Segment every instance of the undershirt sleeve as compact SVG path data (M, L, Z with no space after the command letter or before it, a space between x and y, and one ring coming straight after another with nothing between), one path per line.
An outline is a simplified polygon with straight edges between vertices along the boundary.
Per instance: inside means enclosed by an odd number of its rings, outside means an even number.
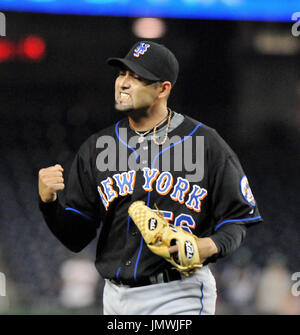
M247 226L242 224L227 224L222 226L212 235L210 237L215 243L218 250L218 253L207 259L204 263L204 265L209 263L216 262L217 259L225 257L232 254L236 250L240 247L246 236Z

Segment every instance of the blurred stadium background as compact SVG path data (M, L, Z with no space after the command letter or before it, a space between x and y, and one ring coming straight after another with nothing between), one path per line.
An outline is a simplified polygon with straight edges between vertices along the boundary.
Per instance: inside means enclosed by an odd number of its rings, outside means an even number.
M121 116L113 110L115 72L105 64L106 57L124 55L135 41L142 38L153 39L168 46L178 57L180 64L180 75L170 100L170 106L178 112L185 113L216 129L237 153L246 172L265 222L262 226L249 230L245 243L235 254L214 264L211 268L216 277L218 291L217 314L300 314L299 282L300 277L299 232L300 213L298 196L300 163L300 38L292 34L292 14L300 9L296 1L287 1L207 0L155 0L139 1L119 0L82 0L80 9L69 1L0 1L0 11L6 15L6 36L0 37L0 188L0 281L0 314L102 314L101 302L103 281L94 270L95 241L79 254L74 254L63 247L52 235L46 226L38 209L37 176L39 169L57 163L63 164L67 178L71 162L79 146L90 134L118 120Z

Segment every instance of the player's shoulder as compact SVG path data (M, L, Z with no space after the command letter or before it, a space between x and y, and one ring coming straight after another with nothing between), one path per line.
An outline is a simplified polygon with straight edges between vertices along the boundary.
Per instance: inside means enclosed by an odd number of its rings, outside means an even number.
M227 144L225 141L215 128L212 127L187 115L183 114L186 125L190 125L194 127L197 127L197 132L195 132L195 135L200 135L205 136L208 141L219 143L219 145L226 146Z
M195 131L195 136L204 136L204 140L205 146L208 150L213 150L222 151L227 155L231 156L235 154L231 147L219 133L216 129L208 125L189 116L184 114L185 122L195 127L199 126L198 127L196 133Z
M123 125L126 123L126 118L124 118L119 121L112 124L104 128L103 128L89 136L83 144L84 145L94 145L100 137L105 136L109 136L116 137L118 133L118 129Z
M198 128L197 133L198 134L200 133L204 135L211 135L215 133L216 133L216 131L215 129L210 127L202 122L191 117L185 114L181 114L184 116L184 120L185 124L191 127L196 127Z
M126 118L124 118L112 124L107 127L101 129L95 133L91 136L91 140L94 140L102 136L113 136L113 137L117 136L118 128L121 127L126 124Z
M88 137L80 146L78 152L81 153L85 153L85 154L89 153L92 155L94 154L98 146L97 144L98 140L104 136L110 136L113 138L117 136L117 129L120 125L121 124L125 123L125 118L119 121L99 130L99 131L95 132Z

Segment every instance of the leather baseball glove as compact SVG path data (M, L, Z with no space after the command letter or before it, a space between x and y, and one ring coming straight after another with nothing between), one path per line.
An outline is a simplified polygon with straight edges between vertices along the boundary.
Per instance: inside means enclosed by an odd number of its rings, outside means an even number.
M152 210L147 206L146 206L144 201L136 201L128 208L128 213L140 231L149 249L154 253L165 258L169 262L174 265L176 269L187 276L195 272L198 268L202 267L196 241L197 237L181 228L170 224L159 211L157 207L157 213ZM176 243L178 247L178 252L170 254L169 247L175 245Z

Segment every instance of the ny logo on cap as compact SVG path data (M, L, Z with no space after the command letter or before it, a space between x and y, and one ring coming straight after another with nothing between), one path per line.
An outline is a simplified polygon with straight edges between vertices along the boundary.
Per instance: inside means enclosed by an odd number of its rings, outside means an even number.
M149 44L146 44L142 42L136 47L138 48L134 49L134 54L133 54L135 57L139 57L140 55L144 55L145 51L146 53L147 51L150 46Z

